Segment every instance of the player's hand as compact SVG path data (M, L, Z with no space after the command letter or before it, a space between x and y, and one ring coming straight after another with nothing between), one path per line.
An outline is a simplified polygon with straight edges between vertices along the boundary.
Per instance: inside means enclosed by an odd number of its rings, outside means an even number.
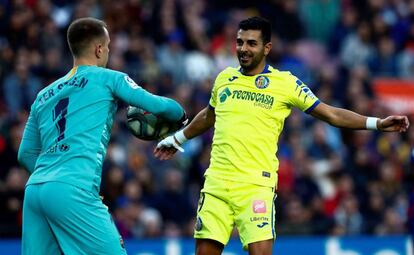
M409 126L409 121L407 117L408 116L389 116L387 117L379 120L378 126L378 130L388 132L406 132Z
M167 160L172 158L177 151L178 150L182 152L184 152L184 150L175 138L174 135L172 135L165 138L159 142L153 152L155 157L161 160Z

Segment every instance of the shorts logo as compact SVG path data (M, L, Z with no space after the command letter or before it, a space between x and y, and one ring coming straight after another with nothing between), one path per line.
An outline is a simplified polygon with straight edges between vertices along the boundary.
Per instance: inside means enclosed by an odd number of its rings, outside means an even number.
M260 75L255 79L255 84L257 88L262 89L263 89L267 88L269 84L269 80L268 77Z
M266 222L262 222L262 223L257 225L257 227L262 228L270 223Z
M200 196L198 203L198 211L197 209L198 213L202 208L204 203L205 196L205 193L201 193Z
M266 204L264 200L254 200L252 206L253 212L256 213L266 213Z
M195 226L195 230L198 231L200 231L202 228L202 221L200 217L198 215L197 217Z
M269 177L270 179L271 174L269 172L263 171L262 172L262 176L265 177Z
M124 76L124 78L125 80L132 89L136 89L140 88L140 86L136 84L134 80L133 80L128 76Z

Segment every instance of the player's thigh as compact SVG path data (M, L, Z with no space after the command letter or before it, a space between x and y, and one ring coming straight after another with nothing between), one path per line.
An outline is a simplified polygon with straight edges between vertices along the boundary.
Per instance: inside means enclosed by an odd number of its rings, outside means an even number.
M221 255L224 248L224 245L221 243L213 240L207 239L196 239L196 246L195 244L196 251L195 255Z
M42 207L47 211L48 221L62 249L65 254L126 254L123 243L112 219L106 207L102 202L98 195L92 193L71 185L55 182L51 182L46 185L42 191Z
M227 201L226 197L228 192L226 183L222 180L215 180L207 178L207 179L201 192L197 212L196 224L194 230L194 238L199 239L208 239L216 241L224 245L228 243L234 224L233 212Z
M274 239L268 239L270 240L265 240L252 243L249 243L248 246L248 251L249 255L272 255L272 254Z
M235 212L235 221L240 234L240 238L244 249L247 249L248 244L267 240L274 240L275 236L274 219L275 221L275 208L274 204L275 194L272 188L252 184L238 183L232 190L233 198L232 200Z
M61 254L57 241L39 205L39 185L28 185L25 190L25 193L23 205L23 216L22 239L22 255L44 255L51 254L49 255Z

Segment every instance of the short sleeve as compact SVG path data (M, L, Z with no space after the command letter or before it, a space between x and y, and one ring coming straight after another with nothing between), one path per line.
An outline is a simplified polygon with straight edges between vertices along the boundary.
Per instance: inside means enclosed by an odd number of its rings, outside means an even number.
M286 79L286 85L288 89L288 101L290 105L298 108L302 111L309 114L320 102L320 101L314 94L308 86L295 76L291 74L289 74Z

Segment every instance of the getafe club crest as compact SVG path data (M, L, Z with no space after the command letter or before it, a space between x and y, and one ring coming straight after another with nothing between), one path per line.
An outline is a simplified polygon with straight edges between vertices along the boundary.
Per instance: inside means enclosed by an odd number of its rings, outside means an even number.
M255 79L255 84L257 88L262 89L263 89L267 88L269 84L269 80L268 77L260 75Z

